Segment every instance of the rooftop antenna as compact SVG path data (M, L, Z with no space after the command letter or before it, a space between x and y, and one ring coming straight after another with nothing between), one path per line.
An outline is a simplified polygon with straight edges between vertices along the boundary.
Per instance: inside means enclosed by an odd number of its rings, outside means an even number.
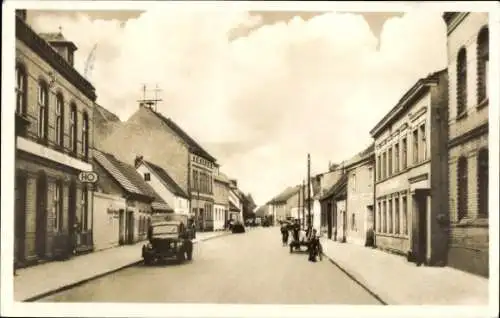
M157 104L158 102L162 101L162 99L158 99L158 92L162 90L161 89L160 90L157 84L155 89L153 89L153 90L155 94L155 98L153 99L148 99L146 98L147 92L148 91L147 87L144 83L142 89L143 93L143 98L140 100L138 100L140 106L149 108L156 112Z

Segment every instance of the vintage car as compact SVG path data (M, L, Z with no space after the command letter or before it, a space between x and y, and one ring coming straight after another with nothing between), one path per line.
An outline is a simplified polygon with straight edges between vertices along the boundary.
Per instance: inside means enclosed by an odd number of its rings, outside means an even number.
M148 229L148 240L149 242L142 247L142 256L146 265L159 261L172 259L182 263L185 260L192 260L193 244L192 240L193 236L190 230L186 228L186 227L182 221L159 221L151 224Z

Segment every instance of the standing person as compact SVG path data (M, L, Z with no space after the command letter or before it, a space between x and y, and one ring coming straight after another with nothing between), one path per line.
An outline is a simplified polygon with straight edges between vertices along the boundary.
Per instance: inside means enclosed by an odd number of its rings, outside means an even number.
M283 246L286 246L288 242L288 237L289 235L287 225L286 223L282 223L281 227L282 241Z
M319 256L321 262L322 260L322 248L321 244L317 235L317 230L313 228L309 244L309 256L308 260L312 262L316 262L316 257Z

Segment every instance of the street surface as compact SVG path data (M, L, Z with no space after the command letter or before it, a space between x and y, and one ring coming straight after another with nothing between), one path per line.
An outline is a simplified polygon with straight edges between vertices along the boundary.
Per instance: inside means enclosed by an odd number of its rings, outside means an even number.
M293 304L362 304L375 305L380 303L366 291L325 258L315 263L309 262L305 253L289 254L289 247L282 247L279 228L257 228L242 234L234 234L195 244L193 257L193 261L179 265L172 264L148 266L140 265L134 266L74 288L39 300L43 302L153 302L176 303Z

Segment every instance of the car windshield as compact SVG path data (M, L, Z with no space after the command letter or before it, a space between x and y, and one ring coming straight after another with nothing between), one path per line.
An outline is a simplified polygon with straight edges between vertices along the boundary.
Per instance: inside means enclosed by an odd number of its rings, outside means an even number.
M153 235L157 236L158 235L168 235L177 234L178 232L178 230L177 225L167 224L166 225L162 225L154 226L153 229Z

